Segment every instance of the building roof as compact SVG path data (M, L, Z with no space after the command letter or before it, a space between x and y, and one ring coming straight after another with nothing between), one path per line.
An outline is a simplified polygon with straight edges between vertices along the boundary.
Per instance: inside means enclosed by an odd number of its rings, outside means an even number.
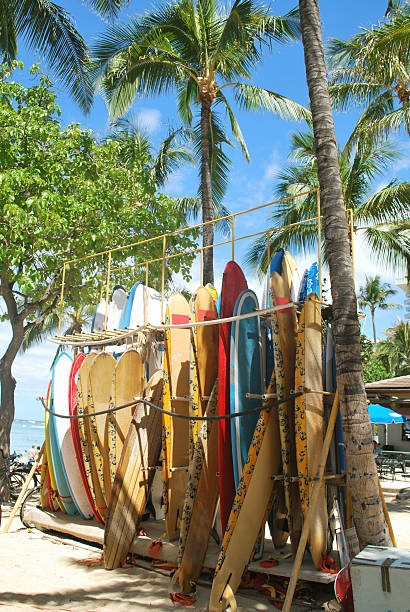
M365 387L367 395L369 401L376 403L391 409L410 418L410 375L407 375L366 384Z

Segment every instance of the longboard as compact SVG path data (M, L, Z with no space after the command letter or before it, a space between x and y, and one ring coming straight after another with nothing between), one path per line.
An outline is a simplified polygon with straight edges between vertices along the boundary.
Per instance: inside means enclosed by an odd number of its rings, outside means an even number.
M83 492L81 498L84 492L88 502L85 507L88 511L87 519L95 515L95 504L87 480L82 453L79 428L79 419L75 418L70 420L70 424L71 434L75 456L82 483L82 488ZM72 416L77 416L77 384L76 379L83 362L86 358L85 353L79 353L75 358L72 364L69 377L69 414Z
M318 393L306 393L295 400L295 425L296 447L301 507L305 519L307 514L312 490L311 481L316 475L320 455L319 450L323 446L325 423L323 396ZM303 391L304 387L318 391L322 390L322 333L321 310L320 304L312 300L318 299L315 293L309 295L300 314L297 339L295 385L295 391ZM326 553L327 545L327 530L328 524L326 487L324 483L320 489L320 494L315 513L311 525L309 540L309 546L313 561L319 569Z
M120 406L132 402L135 397L141 397L144 389L144 364L138 351L134 348L130 348L121 355L116 364L113 376L111 391L110 405L114 406ZM110 479L112 487L125 440L129 430L135 407L131 406L107 415L105 430L105 446L108 451Z
M264 391L262 376L262 354L260 320L259 315L250 318L233 321L231 329L230 366L230 414L239 413L256 408L261 405L261 399L245 397L249 394L261 395ZM258 418L257 412L246 416L231 419L232 454L235 484L237 488ZM250 313L258 309L258 300L255 293L251 290L247 289L240 294L235 305L234 316Z
M160 412L140 402L135 408L119 461L109 502L107 519L104 536L104 564L106 569L113 569L120 566L129 551L144 510L154 476L156 464L159 458L161 447L161 433L162 421ZM163 384L163 372L156 372L148 383L143 396L157 405L161 402Z
M218 372L218 325L192 327L190 375L190 394L189 411L192 416L203 416ZM192 298L191 309L191 322L201 322L207 320L213 320L217 318L216 305L214 298L206 287L199 287ZM190 422L190 458L192 458L194 446L197 440L200 426L198 421Z
M285 476L284 488L291 542L292 553L296 554L297 547L301 530L301 519L300 502L297 482L290 480L297 476L296 454L294 428L294 402L290 400L280 404L278 409L280 431L283 472ZM296 317L294 309L291 307L272 313L272 339L274 355L274 362L278 399L282 399L288 396L294 389L296 342ZM271 277L271 304L282 305L290 301L290 291L282 275L274 272Z
M194 455L190 465L188 483L183 511L179 549L179 563L178 576L183 592L189 593L199 577L207 550L218 498L218 457L217 453L218 429L216 421L203 422L196 442ZM218 390L218 382L215 381L205 413L208 416L214 416L217 410Z
M273 407L269 410L264 408L260 413L236 494L218 558L210 597L209 610L213 612L224 610L228 604L233 603L232 599L242 579L243 573L252 556L252 552L259 534L266 521L272 500L272 495L274 488L274 482L271 477L279 473L281 461L280 439L277 407ZM275 376L273 372L268 391L269 395L275 393Z
M104 519L106 513L107 501L109 498L111 485L108 450L105 444L106 414L88 417L91 443L90 450L90 460L94 465L93 472L97 474L99 486L104 501L102 506L97 505L97 508ZM105 352L101 352L95 357L90 368L88 378L88 412L92 414L100 412L108 409L110 404L111 388L116 361L113 356ZM95 490L98 486L96 483Z
M224 534L235 495L235 484L233 466L231 439L231 424L224 419L219 421L218 428L219 487L220 493L220 509L222 532ZM230 413L230 355L231 333L231 323L224 323L219 326L219 352L218 375L219 382L218 393L218 414L222 416ZM233 316L235 304L240 293L247 288L247 282L241 269L236 262L231 261L226 265L223 275L220 297L220 318L227 318Z
M92 450L90 417L77 419L79 432L80 446L84 467L84 471L88 484L89 489L94 503L93 508L95 518L101 523L103 523L103 517L106 513L106 506L104 498L101 491L99 480L94 461L91 461ZM97 354L96 352L91 352L84 359L79 370L77 380L77 413L80 415L85 414L89 414L88 403L88 388L89 370Z
M166 528L168 537L170 541L178 539L187 482L187 472L189 461L189 429L188 420L175 418L164 414L162 439L163 453L163 475L164 485L163 494ZM174 329L166 330L165 340L163 406L165 410L189 416L189 379L190 357L190 329ZM189 304L181 293L173 293L169 298L166 314L166 322L173 324L189 324L190 316Z

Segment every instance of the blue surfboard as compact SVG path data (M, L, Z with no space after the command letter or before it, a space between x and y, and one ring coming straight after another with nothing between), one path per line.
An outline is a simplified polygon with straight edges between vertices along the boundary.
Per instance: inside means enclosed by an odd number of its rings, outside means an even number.
M64 505L69 515L74 515L80 513L70 488L60 449L56 428L56 416L50 413L49 428L50 443L52 460L55 476L58 492L63 501ZM51 395L50 407L54 412L54 395L57 390L55 387L55 374L56 368L60 359L68 359L72 362L72 357L63 351L58 357L54 366L52 374Z
M310 295L313 291L318 297L319 293L319 267L317 262L314 262L310 267L308 271L307 280L307 295Z
M129 293L127 301L123 309L121 316L120 323L119 325L120 329L127 329L130 324L131 313L135 294L137 288L141 281L137 281L131 289Z
M230 373L230 413L238 413L259 407L263 404L261 399L251 399L246 397L246 393L259 394L264 393L261 368L262 354L260 318L256 316L246 319L238 320L233 322L231 328ZM243 466L246 460L258 417L258 412L247 416L231 419L232 452L235 484L237 488L242 472ZM256 294L251 290L247 289L240 294L235 305L233 315L235 316L252 312L258 309L258 300Z

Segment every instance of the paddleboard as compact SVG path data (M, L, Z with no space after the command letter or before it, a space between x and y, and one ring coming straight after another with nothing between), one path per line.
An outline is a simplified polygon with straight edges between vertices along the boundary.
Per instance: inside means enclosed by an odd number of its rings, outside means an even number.
M190 464L190 470L182 518L179 552L179 560L178 579L184 593L191 593L200 575L207 550L218 498L218 456L217 452L218 436L218 427L216 421L208 421L202 423L195 449L193 459ZM208 416L214 416L217 410L218 392L218 382L215 381L205 413Z
M162 421L160 412L139 402L135 409L118 464L109 502L107 519L104 536L104 564L106 569L118 568L125 559L134 539L138 525L142 517L155 473L155 467L158 461L161 449L161 433ZM150 380L144 392L144 397L156 405L160 405L163 385L163 372L157 372Z
M245 412L261 405L261 399L247 398L247 393L260 395L264 392L261 366L262 360L261 333L259 316L233 321L231 329L230 364L230 414ZM243 417L231 419L231 430L233 465L235 485L237 488L258 418L257 412ZM256 294L251 290L247 289L240 294L234 308L234 317L252 312L258 309L258 300Z
M243 573L251 559L256 541L266 521L272 499L274 484L271 476L280 473L281 457L278 415L277 407L261 410L259 416L230 515L216 566L209 606L211 612L225 610L228 605L234 603L234 595L242 579ZM273 372L267 392L271 394L275 393L275 376Z
M278 409L281 443L283 472L285 476L284 488L291 540L291 547L294 555L296 552L301 530L301 512L298 485L290 479L297 476L296 453L294 429L294 402L290 400L280 404ZM272 313L272 338L276 381L278 400L287 397L294 389L296 342L296 315L292 307ZM275 271L271 277L271 303L275 305L282 305L290 301L290 293L284 278Z
M91 515L95 516L96 510L94 500L89 487L85 470L81 446L79 427L79 419L71 419L70 422L71 434L74 446L75 456L80 474L84 492L88 501L88 509L91 510ZM72 416L78 416L77 403L77 383L76 381L78 374L83 362L86 358L85 353L79 353L75 358L72 365L69 377L69 414ZM86 517L91 519L91 516Z
M163 414L163 450L164 508L167 534L170 541L178 539L187 482L187 472L189 461L189 420L174 418ZM166 330L165 339L163 406L164 410L189 416L189 379L190 357L190 329L173 329ZM190 319L189 304L181 293L173 293L169 298L166 314L166 323L179 324L189 323Z
M219 470L220 508L222 532L224 534L235 495L235 484L233 468L231 437L231 426L228 420L223 419L218 422L218 448ZM230 413L230 355L231 333L231 323L224 323L219 326L219 351L218 374L219 383L218 392L218 414L222 416ZM247 289L247 283L243 273L237 262L231 261L226 265L223 275L220 297L220 318L227 318L233 316L235 304L240 293Z
M299 488L301 507L304 518L306 518L311 497L312 487L312 480L316 476L320 454L319 450L323 446L325 423L323 396L318 393L307 393L295 399L295 425L296 451L299 481ZM312 300L318 300L315 293L309 295L300 314L297 338L296 358L295 391L301 391L305 388L322 391L322 330L321 309L320 304ZM309 547L314 564L320 569L323 559L326 555L328 523L326 487L324 483L321 487L316 510L311 525L309 540Z

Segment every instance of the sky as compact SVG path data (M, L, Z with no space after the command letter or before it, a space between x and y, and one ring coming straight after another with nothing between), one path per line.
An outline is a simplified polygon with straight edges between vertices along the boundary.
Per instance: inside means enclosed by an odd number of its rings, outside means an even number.
M275 177L288 162L289 138L291 132L306 126L280 120L269 114L237 112L237 116L250 152L251 162L247 164L239 149L231 149L232 168L225 203L232 213L274 201ZM284 95L304 105L309 104L302 45L299 41L288 45L276 45L272 52L264 54L264 62L254 75L253 83ZM36 397L46 393L55 346L47 342L16 358L13 370L17 382L16 397L16 418L42 419L43 411ZM324 43L330 38L346 39L358 33L360 27L367 27L376 23L384 14L388 0L345 0L339 2L321 0L320 4ZM172 95L145 99L137 98L131 110L148 133L156 148L166 135L169 127L179 125L175 99ZM97 95L90 113L86 117L66 93L62 84L57 82L58 100L62 110L61 120L64 126L76 121L86 128L91 128L99 138L106 134L109 126L108 114L101 98ZM59 1L73 15L77 27L90 46L106 27L105 23L80 0ZM360 233L356 237L356 287L363 283L365 275L379 274L384 282L394 284L398 275L394 270L385 268L365 249ZM198 181L196 168L183 167L171 177L163 191L171 196L196 195ZM409 181L410 151L408 139L400 134L397 140L404 156L394 166L375 181L374 188L379 189L394 177ZM268 215L264 210L237 218L236 235L246 235L266 228ZM358 111L335 115L336 134L339 143L344 144L354 125ZM250 243L246 240L236 244L235 258L244 269L250 286L260 295L260 285L254 273L246 264L246 251ZM378 338L383 337L382 331L395 323L405 313L402 308L377 313L376 325ZM215 254L215 275L217 288L219 288L223 270L230 258L230 247L219 247ZM132 1L119 18L127 22L130 16L136 16L155 5L150 1ZM53 74L39 55L29 51L20 42L19 55L27 69L32 63L39 62L47 73ZM196 261L189 284L178 277L175 282L178 286L187 285L192 291L199 285L199 265ZM278 0L272 3L272 11L282 15L295 5L296 1ZM7 322L0 325L0 355L4 352L10 338L10 328ZM299 267L303 268L315 259L315 253L305 253L296 257ZM363 333L371 337L371 322L368 314L361 324ZM398 293L393 298L394 302L403 304L405 293L397 288ZM21 81L26 85L30 84L30 77L25 69Z

